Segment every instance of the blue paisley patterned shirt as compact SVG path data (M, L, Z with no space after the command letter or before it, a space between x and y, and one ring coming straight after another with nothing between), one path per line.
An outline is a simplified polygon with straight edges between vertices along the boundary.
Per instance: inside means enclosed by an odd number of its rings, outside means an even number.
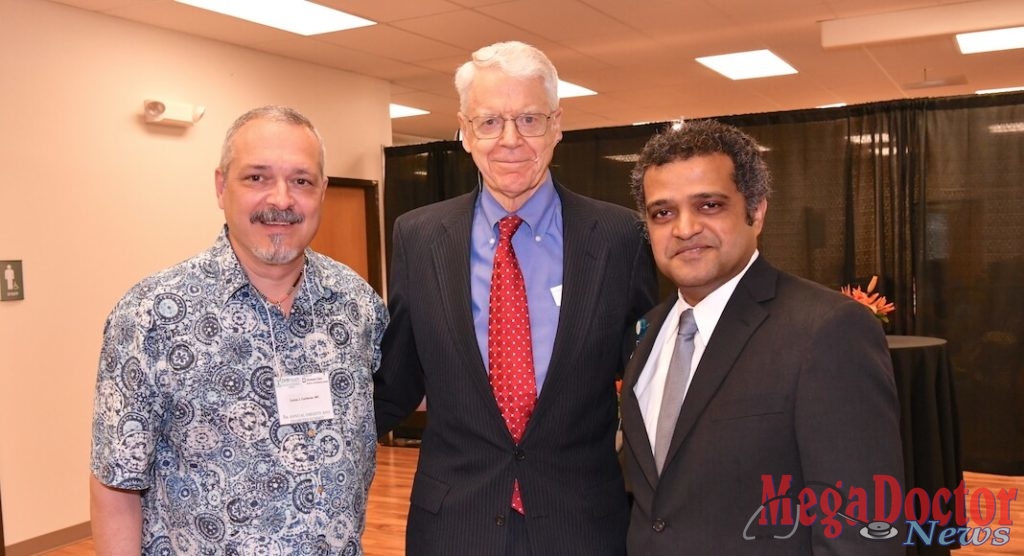
M142 491L143 555L360 555L368 490L374 473L376 440L372 401L372 375L380 362L380 341L389 317L380 298L351 268L307 249L304 275L289 317L265 301L248 280L229 243L226 227L210 250L141 281L122 298L107 320L97 379L91 469L106 486ZM335 418L281 425L275 394L275 376L327 373Z

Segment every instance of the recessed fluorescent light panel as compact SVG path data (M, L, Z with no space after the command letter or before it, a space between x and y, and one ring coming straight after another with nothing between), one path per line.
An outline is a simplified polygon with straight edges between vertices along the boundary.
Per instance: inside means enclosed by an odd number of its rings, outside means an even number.
M596 95L597 92L582 86L567 82L560 79L557 86L557 91L558 97L562 99L567 98Z
M415 116L431 113L428 111L412 107L391 103L389 107L390 118L392 119Z
M847 103L842 102L838 103L828 104L816 106L816 108L832 108L843 107L847 105Z
M1024 91L1024 86L1019 86L1015 87L1010 87L978 90L974 92L977 94L990 94L1010 92L1020 91Z
M988 126L989 133L999 134L1006 133L1024 133L1024 122L1012 122L1008 123L993 124Z
M885 132L877 133L870 134L861 134L848 136L848 140L852 143L857 144L865 144L888 143L890 142L889 134Z
M636 163L639 159L639 153L631 153L629 154L623 154L605 155L604 158L614 161L618 162L629 163Z
M1024 27L1015 27L995 30L957 34L956 38L961 54L967 54L1024 48Z
M375 22L304 0L284 0L264 1L242 0L174 0L180 3L207 10L297 34L307 36L333 32L374 25Z
M737 80L795 74L797 70L767 49L696 58L697 62L733 80Z

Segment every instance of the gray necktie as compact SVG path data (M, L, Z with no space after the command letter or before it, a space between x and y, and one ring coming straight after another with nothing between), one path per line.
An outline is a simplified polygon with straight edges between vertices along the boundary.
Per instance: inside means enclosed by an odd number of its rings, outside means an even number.
M661 473L669 448L687 388L694 348L693 340L697 330L692 310L688 309L680 315L678 332L666 379L661 407L657 424L655 444L655 459L658 473Z

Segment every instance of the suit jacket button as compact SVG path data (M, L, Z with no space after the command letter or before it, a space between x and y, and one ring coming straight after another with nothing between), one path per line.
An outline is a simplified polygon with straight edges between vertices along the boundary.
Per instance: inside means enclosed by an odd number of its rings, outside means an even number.
M514 456L516 460L521 461L526 459L526 456L525 451L520 448L517 447L514 451Z
M505 516L503 515L499 515L495 517L495 522L496 526L501 527L503 527L505 523Z
M657 519L653 522L652 527L655 532L661 532L665 529L666 525L665 521L661 519Z

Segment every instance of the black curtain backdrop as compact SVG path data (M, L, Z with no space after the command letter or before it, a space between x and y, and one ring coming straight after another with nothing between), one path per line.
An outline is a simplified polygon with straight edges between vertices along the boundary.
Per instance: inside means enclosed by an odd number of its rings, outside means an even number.
M852 282L865 285L872 275L880 275L879 290L898 305L886 332L947 338L956 383L965 469L991 473L1024 475L1024 415L1018 400L1024 399L1024 157L1024 93L886 102L855 106L715 118L741 128L762 143L775 185L759 247L765 257L780 268L833 288ZM565 132L552 161L552 173L560 182L579 193L632 207L628 189L629 172L648 137L668 123ZM479 184L475 166L458 141L385 148L385 206L386 248L390 254L392 225L397 216L411 209L471 190Z

